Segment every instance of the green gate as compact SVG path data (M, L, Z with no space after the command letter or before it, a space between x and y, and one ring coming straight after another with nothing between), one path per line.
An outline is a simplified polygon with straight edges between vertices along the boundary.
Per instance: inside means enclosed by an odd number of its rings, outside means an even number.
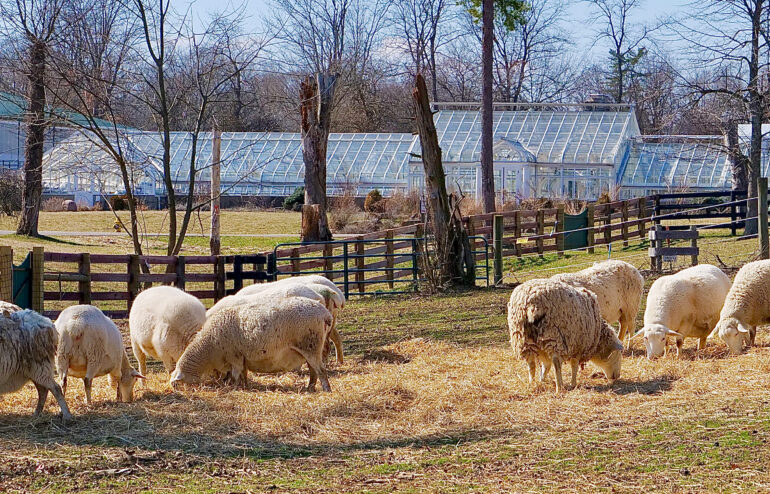
M12 290L13 302L21 308L32 308L32 254L31 251L19 266L13 265L13 283Z
M588 232L587 228L588 224L588 211L584 210L583 212L576 215L564 215L564 227L565 235L564 246L565 250L569 250L583 248L588 246ZM573 230L579 230L577 231L570 232Z

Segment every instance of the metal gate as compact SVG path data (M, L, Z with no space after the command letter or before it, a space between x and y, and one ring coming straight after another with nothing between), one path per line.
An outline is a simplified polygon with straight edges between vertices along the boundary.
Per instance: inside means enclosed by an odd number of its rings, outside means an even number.
M32 308L32 254L31 251L19 266L13 265L13 276L12 297L15 304L22 308Z

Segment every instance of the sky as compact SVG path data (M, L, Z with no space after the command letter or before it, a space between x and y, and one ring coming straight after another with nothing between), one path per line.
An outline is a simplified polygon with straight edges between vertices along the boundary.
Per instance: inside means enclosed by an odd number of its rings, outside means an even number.
M565 0L567 4L567 14L565 18L565 27L574 35L576 48L579 52L588 53L594 58L606 55L608 47L595 43L595 31L590 21L591 13L590 7L585 2L578 0ZM255 20L268 14L270 10L269 0L172 0L173 4L181 11L191 5L191 10L197 15L204 15L208 12L224 10L222 8L244 5L246 14ZM677 15L683 11L689 0L642 0L641 6L637 10L632 20L637 23L654 24L656 20L664 17Z

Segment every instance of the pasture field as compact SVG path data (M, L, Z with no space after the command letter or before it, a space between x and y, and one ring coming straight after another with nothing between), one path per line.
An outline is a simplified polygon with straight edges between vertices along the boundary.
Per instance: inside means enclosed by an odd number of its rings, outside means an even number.
M641 491L763 491L770 488L770 397L770 335L760 330L756 347L743 356L729 356L723 343L711 340L704 351L695 353L694 342L687 340L682 359L672 353L656 361L647 361L638 342L626 352L621 379L610 385L588 365L580 373L577 389L555 397L553 378L544 384L529 385L524 363L514 360L507 341L506 310L510 289L483 289L441 295L353 300L343 312L340 323L346 351L346 364L333 367L330 378L334 393L302 393L307 375L251 376L251 389L202 387L175 392L168 386L166 373L154 364L145 387L137 386L137 401L131 404L114 403L105 378L96 379L93 407L84 405L82 384L73 381L67 397L75 418L62 426L52 399L40 419L30 416L37 396L31 385L0 400L0 490L62 492L108 490L112 492L378 492Z

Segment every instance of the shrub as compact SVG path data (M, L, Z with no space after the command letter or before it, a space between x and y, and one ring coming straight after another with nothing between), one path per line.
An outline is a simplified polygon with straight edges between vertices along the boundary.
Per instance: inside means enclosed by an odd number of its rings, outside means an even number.
M284 199L283 206L286 209L298 211L304 203L305 188L302 186L296 188L294 192L289 196Z
M342 195L331 198L328 211L329 217L329 223L333 231L341 232L350 226L352 226L361 210L356 202L356 198L353 189L345 189Z
M116 195L109 197L109 202L112 210L117 211L129 210L129 203L127 195Z
M383 204L383 197L378 189L372 189L367 195L365 199L364 206L364 210L367 212L372 212L381 211Z
M0 173L0 213L9 216L13 216L20 212L21 208L23 185L23 179L20 172L13 170L2 170Z

